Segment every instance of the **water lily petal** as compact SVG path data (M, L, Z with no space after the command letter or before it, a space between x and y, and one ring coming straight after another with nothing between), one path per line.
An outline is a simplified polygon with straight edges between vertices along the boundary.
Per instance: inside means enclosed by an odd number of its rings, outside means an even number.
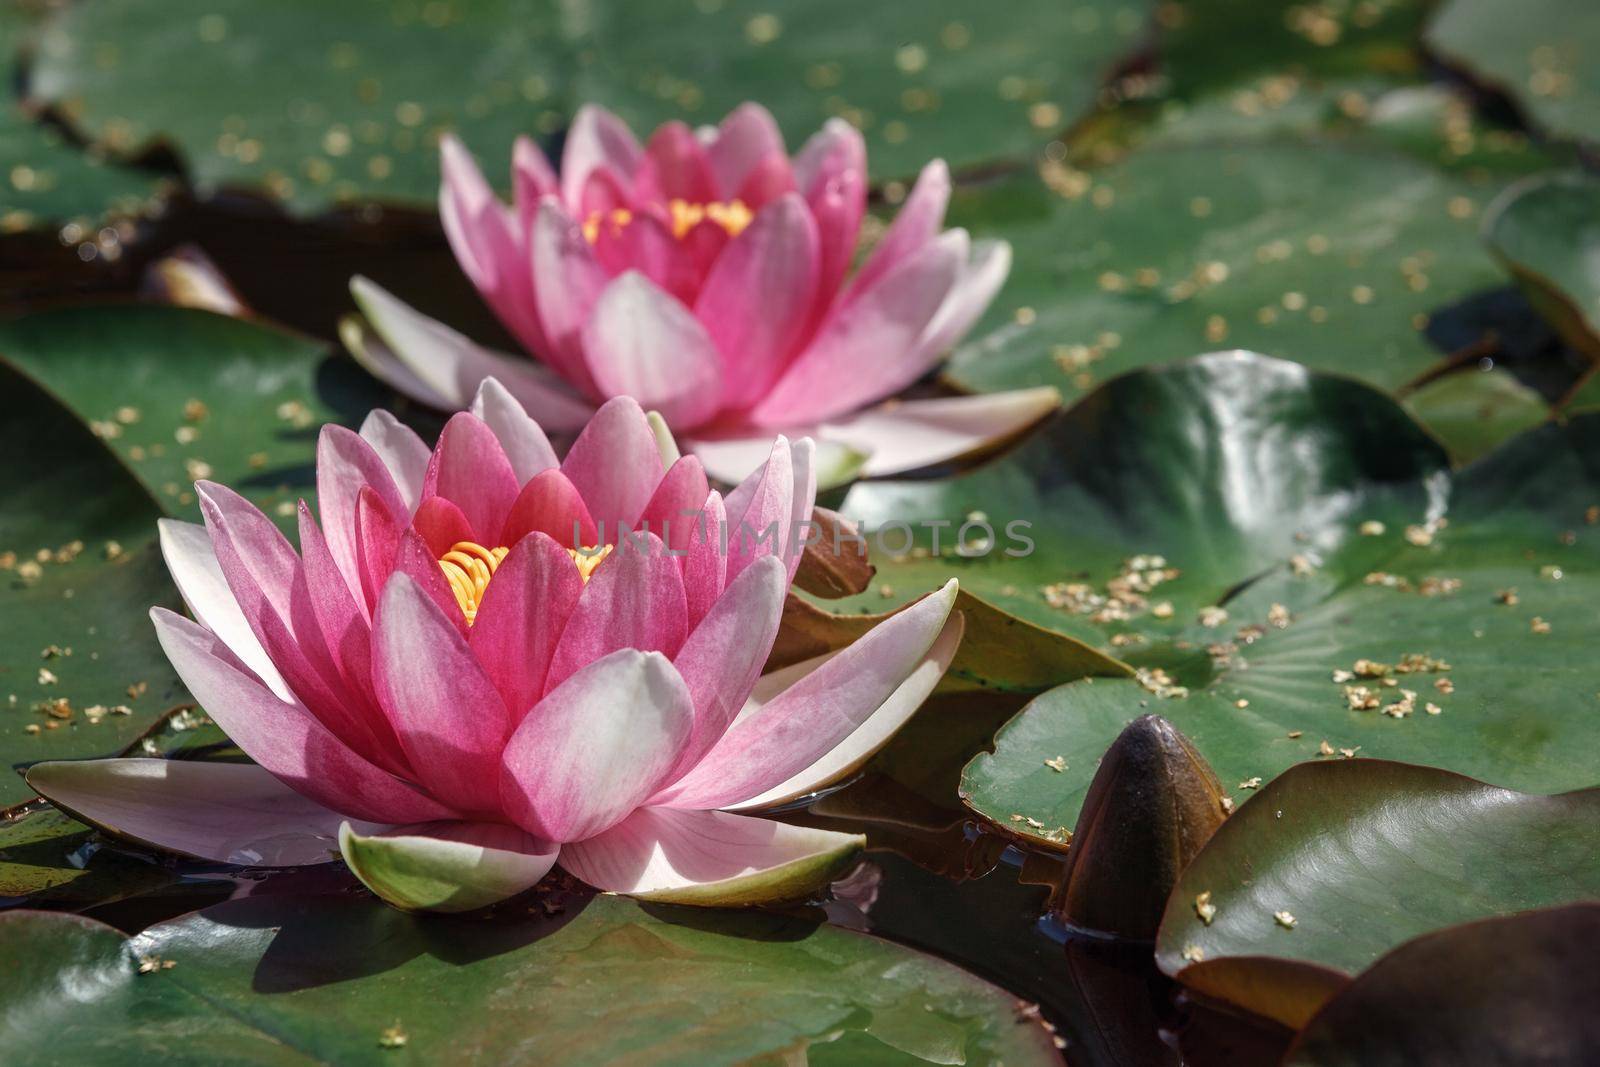
M694 305L694 315L705 327L717 349L726 385L723 402L737 410L757 401L773 383L809 322L817 293L819 246L817 226L799 194L787 194L762 208L750 225L719 254ZM673 419L668 420L685 429L693 427L693 421Z
M525 135L519 135L514 142L512 155L513 197L521 233L526 236L530 231L540 201L544 196L559 196L559 177L544 153L533 140Z
M841 874L866 842L864 837L720 812L643 808L599 836L563 846L559 863L570 873L596 888L660 902L712 906L746 906L800 901L815 895Z
M548 535L566 549L597 545L598 539L596 525L579 491L560 469L542 471L524 485L505 521L503 539L513 545L531 532L538 531Z
M819 240L817 297L813 317L814 322L828 309L840 292L841 284L854 256L865 211L867 181L863 171L848 169L831 179L809 198L808 203L818 228Z
M581 191L592 170L604 164L623 176L635 173L642 150L629 128L620 118L598 105L586 104L575 115L566 135L560 170L563 198L568 205L578 205Z
M506 515L517 497L521 485L494 431L482 420L468 412L459 412L446 423L432 455L424 484L424 500L439 495L455 503L467 517L476 535L473 540L488 546L497 546Z
M400 394L433 409L448 410L455 408L453 400L424 381L415 370L401 360L362 315L353 313L341 317L337 325L339 338L355 361L376 378Z
M995 450L1020 436L1060 407L1060 393L1049 386L1001 393L907 401L894 400L825 425L820 432L829 438L839 439L868 456L861 470L862 476L875 477L894 475Z
M851 283L849 294L864 293L897 266L938 236L951 192L951 180L948 168L943 160L936 159L925 165L891 225Z
M474 541L476 536L472 524L461 509L453 502L443 496L434 496L425 500L412 519L412 527L424 541L434 556L441 557L457 543ZM380 590L387 577L385 572L377 581L375 589Z
M540 424L557 433L582 426L593 408L566 384L533 361L484 348L448 326L412 308L365 277L357 276L351 280L351 293L388 351L443 404L417 397L449 411L467 407L485 378L496 378ZM351 350L358 358L374 356L370 342L366 354ZM415 391L402 389L415 397Z
M787 156L780 152L774 152L764 157L752 168L739 188L735 198L746 205L751 211L758 212L772 202L786 195L797 192L797 185Z
M719 808L748 801L811 767L850 736L911 679L917 678L907 696L912 696L925 682L930 690L944 670L928 655L942 633L955 601L957 585L953 579L942 589L883 622L833 658L732 727L699 764L654 801L684 808Z
M527 831L549 840L564 842L592 836L620 821L651 793L675 764L693 729L694 707L688 689L665 655L626 647L589 664L550 691L524 719L505 748L500 790L506 813Z
M792 445L780 435L774 442L766 464L748 477L725 498L728 515L727 580L731 580L753 561L766 555L776 555L787 564L798 565L799 553L789 551L795 539L796 500L808 494L814 499L815 485L810 479L811 445L806 439ZM809 499L799 517L809 516ZM797 487L796 474L803 480Z
M404 529L370 487L362 487L357 496L354 522L357 565L360 572L360 594L358 598L367 617L376 605L378 597L396 563L396 553ZM432 530L437 508L425 505L429 515L424 516L424 521ZM459 520L471 530L463 514Z
M694 521L689 542L683 550L682 565L688 628L697 626L723 591L726 583L727 553L723 550L721 532L726 522L724 501L720 493L712 490L698 519Z
M620 396L606 402L583 429L560 467L579 491L592 517L606 527L600 533L607 543L614 541L620 524L633 525L654 492L666 469L661 464L655 436L640 405L630 397Z
M635 196L641 202L664 204L673 198L692 203L705 203L718 199L718 184L705 148L687 125L680 121L669 121L657 127L649 139L634 173Z
M743 185L750 171L762 160L772 155L786 156L783 138L776 122L768 110L758 103L746 102L733 109L721 122L706 151L718 188L718 199L731 199Z
M564 629L550 665L547 687L553 688L587 664L621 648L659 651L670 657L677 654L686 635L687 617L686 596L678 558L668 555L662 542L652 533L640 533L622 541L596 567Z
M195 622L159 607L150 612L161 644L178 675L206 713L253 760L297 792L346 816L382 823L406 823L454 817L449 809L356 754L300 704L281 701L249 674L220 640Z
M112 835L145 846L206 861L251 866L297 866L331 862L338 849L337 834L344 817L292 789L258 765L141 758L44 762L28 769L27 783L58 808ZM363 827L380 828L381 824L362 823Z
M316 454L316 475L318 512L330 551L354 594L364 605L368 604L363 591L363 571L359 556L357 510L361 489L366 488L373 490L390 519L401 522L409 517L410 510L383 459L365 439L344 427L327 423L320 432Z
M904 388L925 371L916 344L951 290L966 263L968 240L963 230L951 230L938 237L888 271L884 277L836 312L806 349L795 358L768 396L751 411L751 420L762 426L794 425L838 416Z
M553 653L585 586L568 551L546 534L536 531L517 541L497 569L482 599L468 642L473 653L506 702L513 728L545 692L545 679Z
M390 904L407 911L462 912L479 909L512 897L536 885L555 863L558 847L505 824L482 822L431 823L394 828L366 836L346 822L338 830L338 847L351 871L375 894Z
M414 511L421 501L423 483L431 451L419 435L386 410L374 408L364 420L358 435L371 446L391 475L406 513Z
M543 428L528 413L520 402L496 378L486 378L479 386L469 411L488 425L499 441L519 482L523 483L542 471L558 466L558 459Z
M915 360L930 368L964 336L983 313L1005 282L1011 266L1011 247L1006 241L984 240L972 244L971 255L958 280L919 340Z
M704 325L683 303L637 271L630 270L616 277L600 296L582 333L584 350L593 379L601 392L614 396L630 396L661 413L673 425L693 426L711 416L722 404L723 363Z
M684 551L697 533L697 519L703 509L710 491L709 484L700 461L692 456L680 458L670 466L639 518L639 526L659 535L672 551Z
M245 617L227 584L208 533L202 525L169 518L158 519L159 540L166 564L191 614L226 644L235 655L281 699L292 700L290 691Z
M798 188L810 199L814 198L828 182L849 171L866 174L866 146L862 135L856 127L843 119L835 117L827 120L821 129L810 137L793 159L793 169Z
M500 751L510 732L510 717L498 691L478 663L457 627L422 588L404 574L395 574L386 585L374 621L375 684L381 704L389 716L418 780L436 796L446 797L461 810L490 814L498 811L496 780Z

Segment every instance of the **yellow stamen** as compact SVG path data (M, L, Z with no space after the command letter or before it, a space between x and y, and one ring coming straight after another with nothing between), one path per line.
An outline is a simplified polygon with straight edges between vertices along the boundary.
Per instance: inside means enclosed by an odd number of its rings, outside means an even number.
M672 199L667 203L669 220L674 238L683 239L700 223L708 220L724 229L730 237L737 237L753 221L754 213L740 200L694 203L680 199ZM618 208L590 213L582 227L585 238L592 244L598 240L603 226L609 226L611 235L615 237L634 219L633 211Z
M468 625L472 625L491 579L509 552L507 547L487 548L475 542L456 542L439 560L439 565L462 611ZM610 553L612 546L607 545L596 549L567 549L585 584L589 580L595 569Z

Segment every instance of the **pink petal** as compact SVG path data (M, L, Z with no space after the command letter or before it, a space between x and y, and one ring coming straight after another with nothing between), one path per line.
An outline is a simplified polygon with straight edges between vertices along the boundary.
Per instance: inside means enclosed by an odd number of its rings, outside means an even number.
M414 431L383 409L373 409L364 420L358 435L370 445L392 477L406 513L415 509L420 502L423 482L431 450Z
M684 808L714 808L749 800L811 766L845 740L915 674L914 692L924 681L934 685L942 671L928 657L953 608L957 589L954 579L942 589L883 622L753 714L737 722L698 765L654 801Z
M827 425L823 432L869 454L861 474L872 477L893 475L951 461L998 448L1021 435L1060 407L1060 395L1052 386L1001 393L922 400L892 401Z
M506 519L504 530L504 541L515 544L530 533L537 531L547 535L566 549L597 545L599 541L595 524L578 490L561 470L547 470L537 475L524 486Z
M726 384L723 403L738 410L760 399L778 376L808 323L816 297L819 246L817 228L805 204L797 194L788 194L762 209L749 227L722 250L701 290L693 309L718 350ZM692 429L693 421L672 419L668 420L685 429Z
M581 433L564 459L561 470L579 491L591 515L606 528L600 531L607 544L614 540L620 524L633 526L664 474L654 435L640 405L630 397L620 396L606 402Z
M653 131L634 173L634 187L636 200L663 203L675 198L696 204L717 200L717 182L704 148L687 125L679 121L669 121Z
M345 817L293 790L258 765L145 758L52 762L36 764L27 771L28 784L58 807L112 835L150 847L210 862L252 866L303 866L329 862L337 846L338 829Z
M964 231L949 231L890 270L879 282L842 307L825 325L806 350L793 360L772 391L751 413L752 422L765 426L793 425L835 417L890 394L915 381L928 368L916 344L956 282L966 260L967 240Z
M394 575L384 590L374 622L375 679L381 704L389 716L420 782L435 796L444 797L460 810L491 815L499 811L496 782L499 754L510 732L510 718L500 695L478 663L458 629L423 589L405 575Z
M843 119L831 118L803 146L792 162L797 187L811 200L824 186L844 173L854 171L864 176L867 172L866 146L860 131Z
M770 451L773 436L769 433L721 434L714 437L690 438L683 446L703 461L709 477L724 484L740 483L762 467ZM793 436L805 435L813 438L814 446L810 464L812 477L820 490L845 485L856 477L867 458L866 453L851 448L846 443L817 437L824 433L826 426L811 425L791 428L785 432Z
M780 561L770 558L759 560L729 584L684 643L673 663L694 697L695 730L678 769L691 769L726 732L756 683L778 631L789 580Z
M710 417L721 407L723 364L704 326L683 304L636 271L628 271L613 280L598 300L581 337L594 382L603 393L613 396L629 396L657 411L673 425L692 426Z
M618 174L631 175L636 171L641 153L638 143L624 122L604 108L590 104L580 108L567 132L560 169L563 198L568 205L577 206L584 185L593 169L599 166L608 166Z
M435 557L442 557L457 543L474 541L476 536L472 525L460 508L451 501L440 495L426 499L412 519L412 527L421 537ZM386 571L376 580L375 591L380 590L387 577ZM398 530L394 538L398 543Z
M468 626L462 609L435 555L415 530L408 529L401 532L395 551L390 575L386 577L380 591L380 596L393 574L405 575L422 590L446 618L450 619L463 635L467 632Z
M758 211L773 201L785 195L797 192L796 182L787 156L780 152L767 156L752 169L739 189L736 198L753 211Z
M720 906L769 904L800 900L819 892L866 843L863 837L713 811L684 811L654 807L642 808L603 834L563 846L559 862L569 873L598 889L666 902Z
M974 246L971 259L964 268L959 279L919 340L915 360L930 368L964 336L981 316L1005 282L1011 263L1011 248L1005 241L981 241Z
M682 563L688 627L697 626L721 594L726 584L727 555L722 544L722 531L726 522L725 504L721 495L713 490L708 496L700 517L694 524Z
M594 303L608 282L608 275L595 258L594 251L576 223L552 198L541 201L531 237L533 272L540 280L535 295L538 313L550 347L544 354L562 375L592 396L593 388L583 356L580 332Z
M209 534L202 525L165 518L158 520L160 547L170 573L192 615L213 633L281 699L292 700L289 688L258 639L228 586Z
M951 191L951 182L948 168L943 160L935 159L924 167L910 193L885 235L851 283L851 294L865 292L906 259L923 248L939 234Z
M640 533L620 541L593 572L563 632L551 662L546 685L553 688L587 664L623 648L659 651L670 657L678 652L686 635L687 609L683 577L676 557L667 555L664 545L654 534Z
M361 567L358 557L357 530L357 504L362 487L371 488L389 516L403 522L411 513L384 460L363 438L343 427L328 423L321 429L316 456L317 501L321 525L333 556L352 591L364 605Z
M344 331L347 347L375 374L425 403L451 411L467 407L484 379L495 378L543 425L557 431L575 429L585 422L592 408L551 370L532 360L490 350L408 306L363 276L352 278L351 293L379 336L377 340L360 333L359 325ZM395 363L424 388L421 395L391 371ZM534 350L559 366L552 346Z
M424 499L441 495L460 507L475 531L474 540L487 546L496 546L505 518L517 496L520 484L496 435L485 422L468 412L459 412L448 421L431 458L424 486Z
M753 168L770 155L787 156L782 134L769 111L758 103L747 102L738 106L723 119L714 138L705 151L715 178L719 194L712 199L726 200L733 198Z
M703 273L663 222L652 216L639 214L626 225L601 224L594 245L595 257L605 271L613 276L636 270L679 301L690 302L699 287Z
M381 716L370 714L375 711L371 677L370 631L366 616L339 572L322 533L313 519L305 502L301 501L298 508L298 528L302 559L301 571L311 608L325 643L348 689L359 699L369 726L384 750L392 751L392 738ZM377 752L362 750L364 755L381 764L384 758Z
M524 719L505 748L500 784L504 810L519 826L544 839L563 843L591 836L619 822L656 788L664 774L672 767L693 728L694 709L688 689L664 655L633 649L622 649L588 665L552 690Z
M360 572L360 592L357 599L365 615L369 617L387 580L395 565L397 551L403 529L370 487L363 487L358 496L355 523L357 562Z
M710 491L708 482L699 460L691 456L680 458L669 468L640 517L639 526L656 534L674 551L683 551L697 532L696 524Z
M242 664L212 635L197 624L158 607L150 612L161 644L178 675L204 710L250 758L302 795L347 816L384 823L404 823L453 817L450 810L354 753L301 705L279 700L244 670Z
M866 176L860 171L848 170L829 181L809 200L809 207L816 221L819 237L819 254L818 283L815 319L820 317L839 294L841 284L855 253L866 203Z
M512 393L495 378L486 378L479 386L469 411L489 427L500 443L519 483L524 483L539 472L558 466L558 460L545 432Z
M811 474L811 442L804 440L792 446L780 435L774 442L767 462L730 493L726 499L728 514L728 549L727 580L731 580L753 561L767 555L779 556L792 576L800 558L796 522L809 517L816 485Z
M453 399L427 383L415 369L400 359L362 315L352 313L341 317L337 325L339 337L348 352L367 372L399 394L430 408L450 411L457 406Z
M497 569L483 597L468 641L473 654L504 699L514 727L543 694L548 668L558 642L585 586L568 551L543 533L534 532L516 542Z
M487 907L530 889L541 880L557 859L557 848L516 828L495 822L436 822L389 829L369 836L357 832L348 822L339 828L338 847L352 873L385 902L408 911L463 912Z
M537 144L525 135L516 138L513 145L512 162L514 198L521 234L529 234L540 201L544 196L559 196L559 179L553 167Z

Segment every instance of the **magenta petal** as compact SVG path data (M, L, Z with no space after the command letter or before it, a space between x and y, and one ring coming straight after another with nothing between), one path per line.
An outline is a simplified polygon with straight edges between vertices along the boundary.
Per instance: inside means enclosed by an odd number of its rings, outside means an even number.
M965 267L968 240L964 231L953 230L939 237L889 271L879 282L847 303L831 317L805 351L795 358L769 394L752 412L752 421L765 427L804 424L844 414L905 387L928 369L917 344Z
M609 278L594 256L593 250L576 223L552 198L541 201L531 237L532 273L541 280L534 294L539 317L550 346L544 355L570 382L592 395L593 389L582 354L580 332L594 303Z
M542 532L566 549L598 545L598 534L593 520L578 490L560 470L547 470L535 476L524 486L506 519L503 540L514 545L532 532Z
M154 758L126 758L38 763L28 769L27 783L54 805L112 835L150 847L211 862L251 866L302 866L329 862L338 847L338 830L345 817L296 791L257 765Z
M585 586L570 554L547 534L534 532L516 542L498 568L483 597L468 641L472 652L502 696L514 727L545 692L545 678L556 646Z
M710 491L709 484L700 461L694 456L683 456L676 461L663 478L639 519L639 526L656 534L674 551L684 551L697 531L696 525Z
M866 146L860 130L841 118L831 118L802 147L794 158L793 169L798 188L811 200L827 183L850 171L866 174L867 170Z
M595 568L559 641L549 671L547 687L555 687L584 666L623 647L660 652L670 657L677 653L686 635L687 608L683 579L677 558L669 555L655 534L641 533L619 541L608 556Z
M722 250L703 286L693 309L719 351L726 385L723 403L737 410L758 400L774 382L809 322L817 293L819 242L816 225L802 199L791 193L762 208L750 226ZM692 430L694 422L678 420L673 425Z
M760 559L732 581L684 643L673 663L693 696L696 717L693 737L680 764L682 771L694 766L726 732L753 689L777 635L789 579L778 559Z
M337 569L323 535L313 519L305 502L301 500L298 511L298 523L302 560L302 573L312 609L324 640L347 685L368 700L372 697L370 649L370 628L366 617Z
M626 647L588 665L552 690L524 719L505 748L500 783L505 812L527 831L549 841L566 842L593 836L626 817L651 792L674 765L693 728L694 708L686 686L665 656Z
M518 482L522 484L540 472L558 466L558 460L545 432L512 393L495 378L486 378L480 385L469 409L472 415L482 420L495 435L504 451Z
M765 159L774 155L787 159L782 134L770 112L759 104L747 101L731 111L722 121L715 137L705 151L718 186L718 199L731 199L744 184L751 170Z
M319 517L333 557L350 585L353 594L362 597L362 571L358 558L356 510L360 489L370 487L391 516L403 522L410 512L384 461L367 441L345 428L330 424L323 427L318 442L316 461L317 497Z
M739 188L736 198L753 211L757 211L784 195L797 192L796 183L788 158L781 153L775 153L765 158L750 171L745 181Z
M620 524L632 527L653 494L664 472L655 438L642 408L631 397L621 396L606 402L582 431L563 462L561 470L578 489L595 522L605 524L601 534L607 543L614 541Z
M722 495L712 490L700 517L694 525L682 564L688 626L695 627L705 616L722 592L726 583L727 555L722 543L723 532L726 522L726 513Z
M615 278L600 297L581 335L592 378L603 394L630 397L661 414L674 426L693 427L713 415L722 403L723 362L704 326L684 304L639 273L631 270Z
M813 319L820 318L839 294L841 283L855 253L866 203L866 177L862 172L849 170L826 183L808 202L817 224L819 237L819 259L816 310Z
M637 140L622 120L602 107L590 104L580 108L567 132L560 169L562 196L567 205L575 207L579 202L581 192L590 174L596 167L607 166L620 175L631 175L636 171L641 153Z
M498 691L481 668L458 629L422 588L403 574L394 576L385 588L373 625L378 696L421 783L435 796L445 797L460 810L489 815L499 812L496 782L500 752L510 732L510 718Z
M750 715L739 720L692 770L654 801L687 808L719 808L748 799L810 767L851 735L927 661L927 655L944 629L957 595L953 579L946 587L883 622ZM924 668L931 677L928 690L943 672L942 664L934 663Z
M381 409L374 409L363 422L358 435L370 445L391 475L405 510L414 510L420 502L423 483L431 451L418 435L389 412Z
M423 590L444 615L464 634L468 627L463 611L435 555L415 530L408 529L401 532L394 555L391 573L403 574ZM389 582L386 576L384 586Z
M598 230L594 246L595 258L610 275L619 275L631 270L640 273L679 301L689 303L700 286L703 274L694 257L672 233L664 222L652 216L639 214L624 226L602 224Z
M355 521L357 563L360 574L360 602L368 618L395 564L396 554L402 531L401 525L383 504L374 491L364 486L357 498Z
M485 422L468 412L459 412L447 422L431 459L424 486L424 499L440 495L460 507L475 531L474 540L487 546L496 546L506 516L519 491L519 482L497 437Z
M675 198L696 204L717 200L717 182L703 146L685 123L670 120L656 129L646 145L644 154L635 171L635 195L639 200L662 203Z
M472 525L460 508L451 501L441 496L427 498L412 518L412 527L421 537L435 557L441 557L458 543L475 541L475 535ZM381 590L383 582L388 576L384 573L374 589Z
M795 533L792 526L795 494L793 463L790 444L780 435L774 442L767 462L730 493L726 499L728 514L727 581L732 581L748 565L765 555L776 555L787 562L788 547Z
M540 148L526 135L515 138L512 155L513 193L521 233L525 236L529 233L540 201L543 197L559 195L559 179L554 169Z
M891 226L851 283L850 294L865 292L907 258L924 247L939 234L951 191L951 181L948 168L943 160L935 159L925 166Z
M251 758L297 792L349 817L387 823L401 823L453 817L452 811L351 751L301 705L280 701L245 671L241 663L208 631L177 614L158 608L151 611L161 645L180 677L210 718Z

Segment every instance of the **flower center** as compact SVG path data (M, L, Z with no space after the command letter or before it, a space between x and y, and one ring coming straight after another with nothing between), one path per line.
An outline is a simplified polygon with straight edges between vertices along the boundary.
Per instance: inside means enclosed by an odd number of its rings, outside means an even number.
M510 550L506 547L487 548L475 542L456 542L438 561L468 624L472 625L492 577ZM612 545L597 548L567 549L584 583L588 581L599 564L610 553Z
M730 237L737 237L753 221L753 212L740 200L694 203L680 199L673 199L668 202L669 220L674 238L682 239L701 222L709 220L724 229ZM616 236L634 219L634 213L624 208L591 212L583 224L584 236L592 244L598 241L603 226L608 227L612 236Z

